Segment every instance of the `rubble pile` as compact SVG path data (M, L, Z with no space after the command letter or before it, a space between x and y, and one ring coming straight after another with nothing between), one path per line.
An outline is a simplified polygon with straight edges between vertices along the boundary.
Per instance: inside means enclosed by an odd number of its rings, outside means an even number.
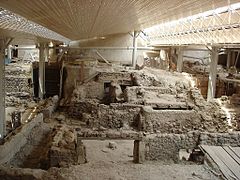
M133 104L138 104L155 107L158 108L167 108L165 109L172 108L187 109L187 92L180 94L177 93L173 90L160 87L152 87L138 86L134 86L132 87L127 87L125 91L124 92L124 98L126 102Z
M208 132L228 132L229 128L229 127L226 114L221 108L220 104L216 101L215 100L213 101L207 102L202 96L199 90L195 88L194 88L192 89L191 90L191 97L194 103L193 109L201 116L201 127L199 127L199 130L204 131L204 130Z
M169 90L170 91L178 93L181 93L188 90L190 88L190 84L189 79L186 78L183 74L175 72L168 72L161 70L152 69L148 68L144 68L143 70L134 72L133 75L135 82L135 83L137 86L156 87L161 87Z

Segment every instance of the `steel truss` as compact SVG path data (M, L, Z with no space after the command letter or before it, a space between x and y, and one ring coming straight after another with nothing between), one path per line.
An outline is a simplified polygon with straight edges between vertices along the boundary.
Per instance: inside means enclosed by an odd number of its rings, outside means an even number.
M186 44L225 44L240 43L240 3L226 7L220 8L193 16L174 21L149 28L144 31L148 36L150 40L151 44L181 45Z

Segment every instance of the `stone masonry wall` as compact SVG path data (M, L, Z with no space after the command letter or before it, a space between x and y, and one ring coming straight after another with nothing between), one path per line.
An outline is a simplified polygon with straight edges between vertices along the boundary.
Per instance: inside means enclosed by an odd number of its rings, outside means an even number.
M53 131L52 134L53 135L52 140L51 146L49 152L49 157L50 167L56 167L63 166L71 164L85 163L86 161L86 151L84 146L81 141L78 142L76 133L74 129L69 127L63 126L56 126Z
M117 84L124 85L132 85L132 83L131 74L126 72L116 73L108 73L102 72L100 73L99 73L90 81L83 84L79 84L73 91L71 102L77 102L86 99L96 99L101 100L104 98L105 94L105 83L109 83L112 81L116 82Z
M99 75L99 81L106 82L104 81L109 81L113 80L118 82L120 84L128 84L130 85L132 81L132 77L131 73L127 72L116 72L112 73L106 72L101 72Z
M197 130L200 125L201 127L201 120L196 112L192 110L154 110L150 107L145 106L141 112L141 120L140 118L141 129L144 131L154 133L185 133L190 131Z
M30 93L30 87L28 82L28 78L24 77L8 76L6 76L5 84L6 92L10 93L11 92L26 92Z
M240 133L238 132L234 132L232 133L201 133L200 138L200 140L199 144L208 145L222 146L224 145L236 147L234 146L240 146Z
M239 132L231 133L201 133L198 131L194 131L186 134L161 134L149 135L142 139L145 145L145 160L150 160L171 161L178 162L179 160L179 150L182 149L191 149L198 148L198 145L202 145L202 144L206 145L225 146L223 145L234 146L240 146L240 134Z
M145 142L145 149L146 147L145 154L145 158L146 160L150 160L171 161L178 162L179 158L179 150L182 149L193 149L197 147L198 137L199 139L199 133L197 132L189 132L191 133L183 134L160 134L147 136L147 137L142 140Z
M159 87L151 87L133 86L131 87L127 87L124 94L124 98L126 102L133 103L137 103L142 100L143 100L145 93L152 92L159 94L164 94L173 95L177 94L171 89L170 89Z
M10 161L20 150L20 149L28 143L28 138L31 138L33 129L37 130L35 128L40 126L42 124L43 120L43 115L41 114L40 113L37 117L27 124L23 126L21 130L14 136L10 137L4 144L0 146L0 164L2 164Z
M104 105L100 105L99 107L98 114L99 124L104 127L109 128L120 128L129 129L130 127L135 128L137 128L138 123L138 115L140 111L140 108L134 106L130 106L126 105L127 106L115 104L114 106L114 104L109 106Z
M88 101L85 100L76 104L69 108L69 116L79 119L81 121L86 122L87 125L91 127L99 127L101 126L105 128L119 129L120 128L129 129L138 127L138 115L140 111L140 107L134 105L134 106L126 104L113 104L109 105L99 104L98 102L90 101L92 100Z

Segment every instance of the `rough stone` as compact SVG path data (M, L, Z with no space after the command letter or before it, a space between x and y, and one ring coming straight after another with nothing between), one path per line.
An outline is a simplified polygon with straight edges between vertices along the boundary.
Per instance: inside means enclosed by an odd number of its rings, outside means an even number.
M117 149L117 146L116 142L111 142L113 141L109 142L108 146L109 148L115 150L113 149Z

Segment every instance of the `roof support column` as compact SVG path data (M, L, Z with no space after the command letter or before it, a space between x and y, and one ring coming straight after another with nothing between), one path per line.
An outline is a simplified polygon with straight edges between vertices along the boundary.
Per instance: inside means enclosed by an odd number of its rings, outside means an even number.
M231 60L230 67L234 66L236 60L236 56L237 54L236 53L238 52L232 51L231 54Z
M8 59L10 59L11 61L12 57L12 46L10 45L8 45L7 50L7 55Z
M43 43L40 43L39 52L39 76L38 74L39 78L39 98L42 99L44 98L45 92L45 62L47 59L47 53L48 55L47 50L48 50L47 48L47 44Z
M229 48L227 51L227 66L226 64L227 67L227 71L231 66L231 50Z
M218 57L218 48L214 47L212 49L211 57L210 70L209 74L208 89L207 99L208 101L214 98L215 98L216 88L216 81L217 73Z
M178 54L177 65L177 71L181 73L183 68L183 52L184 54L183 48L180 47L178 50Z
M133 34L133 45L132 60L132 65L134 68L135 69L136 68L136 64L137 52L137 40L139 33L138 31L134 31Z

